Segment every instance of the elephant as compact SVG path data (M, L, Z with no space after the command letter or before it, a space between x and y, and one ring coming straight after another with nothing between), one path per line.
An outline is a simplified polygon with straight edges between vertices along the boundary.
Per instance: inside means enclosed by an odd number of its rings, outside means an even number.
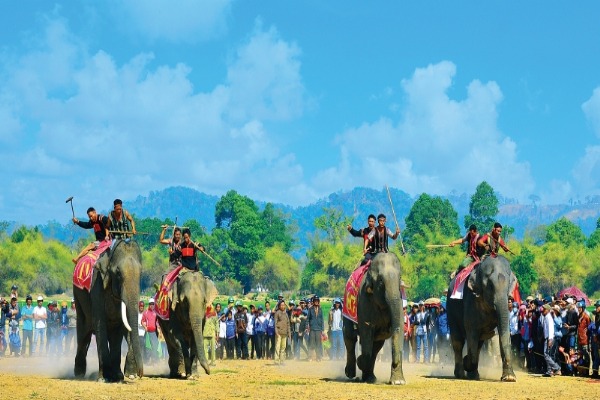
M358 290L357 308L358 324L345 317L343 323L343 334L347 354L345 372L346 376L351 379L355 378L357 365L362 371L362 381L370 383L375 383L374 366L377 355L383 346L386 339L392 337L392 358L390 384L396 384L405 385L405 381L402 368L402 355L404 335L403 301L401 295L401 268L400 261L394 253L378 253L372 260L371 264ZM361 354L357 359L355 353L355 347L359 335L360 337Z
M456 378L461 379L465 378L465 370L467 379L479 379L478 369L480 350L485 341L493 337L497 328L499 338L503 372L501 377L501 381L516 382L516 377L511 366L511 357L509 323L508 296L512 294L517 282L515 275L511 271L509 262L504 256L490 257L485 258L481 263L472 270L463 290L463 299L454 299L450 297L447 302L448 321L455 360L454 374ZM448 293L452 293L456 277L451 281ZM463 348L466 340L467 354L463 359Z
M123 338L127 337L128 347L128 354L125 367L125 371L134 371L139 377L143 377L143 364L141 344L137 335L138 329L138 304L140 293L140 277L142 265L142 258L139 245L134 239L116 240L111 250L99 258L95 266L90 291L73 286L73 290L77 316L77 350L75 360L74 373L77 378L85 377L87 365L86 358L92 334L96 336L99 368L98 381L119 382L125 378L121 370L121 345Z
M170 320L158 319L159 324L164 335L169 355L170 378L187 378L197 374L197 361L207 374L210 374L210 369L205 355L203 341L203 332L205 319L206 305L211 304L217 295L217 290L213 282L198 271L188 271L185 267L171 287L169 295L171 302Z

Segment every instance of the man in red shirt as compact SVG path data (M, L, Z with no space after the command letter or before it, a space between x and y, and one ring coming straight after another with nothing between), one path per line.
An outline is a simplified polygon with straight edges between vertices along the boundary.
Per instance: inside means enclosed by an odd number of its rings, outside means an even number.
M152 297L149 301L148 309L143 313L141 323L145 331L144 344L143 343L147 355L146 359L151 366L158 361L158 344L159 346L157 330L157 316L154 309L155 305L154 299Z
M582 351L583 359L583 368L579 368L578 373L582 376L589 376L590 359L589 344L588 331L588 327L591 323L591 319L587 313L585 309L585 303L583 299L577 303L577 307L579 316L579 321L577 330L578 344L579 349Z
M480 250L483 250L483 254L481 258L483 261L483 258L488 256L497 257L500 247L506 252L510 252L510 249L506 245L504 241L500 236L502 230L502 226L500 223L496 222L491 232L486 234L479 238L477 244Z

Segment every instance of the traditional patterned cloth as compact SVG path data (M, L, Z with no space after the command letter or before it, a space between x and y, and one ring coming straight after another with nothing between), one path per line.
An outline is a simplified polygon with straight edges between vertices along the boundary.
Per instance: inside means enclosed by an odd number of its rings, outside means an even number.
M160 287L154 297L155 301L155 311L158 317L164 320L169 320L170 316L171 300L169 296L170 289L175 281L178 277L180 272L183 268L181 265L167 274L164 279Z
M361 284L370 265L371 261L370 259L367 263L359 267L353 271L348 280L345 289L344 299L342 313L345 317L351 320L355 323L358 323L357 310L358 296Z
M481 261L477 260L461 270L456 276L453 290L449 298L456 299L462 299L463 297L464 289L467 279L474 267L478 265Z
M90 252L82 257L77 263L74 269L73 278L73 283L76 287L90 291L93 272L93 268L98 259L111 245L111 240L102 240L94 251Z

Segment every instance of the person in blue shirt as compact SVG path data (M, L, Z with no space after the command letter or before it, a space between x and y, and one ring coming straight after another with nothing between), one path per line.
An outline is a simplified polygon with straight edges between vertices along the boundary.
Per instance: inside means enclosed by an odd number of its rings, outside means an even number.
M31 357L33 354L33 315L34 307L32 304L32 296L27 294L26 299L26 304L21 310L21 316L23 321L22 326L22 344L23 354L26 350L28 347L28 355Z
M445 364L450 364L450 337L447 314L446 309L446 303L442 302L439 308L439 311L436 319L437 333L437 344L440 363Z
M230 311L226 311L226 341L225 346L226 344L226 349L227 359L234 360L234 352L236 336L236 328L235 321L233 318L233 313Z

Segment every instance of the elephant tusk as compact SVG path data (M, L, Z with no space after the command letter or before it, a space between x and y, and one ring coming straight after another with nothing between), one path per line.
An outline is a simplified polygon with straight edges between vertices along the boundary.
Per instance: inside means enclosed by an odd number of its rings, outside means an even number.
M132 331L132 329L127 320L126 313L126 305L122 300L121 306L122 320L124 325L126 329L130 332Z

